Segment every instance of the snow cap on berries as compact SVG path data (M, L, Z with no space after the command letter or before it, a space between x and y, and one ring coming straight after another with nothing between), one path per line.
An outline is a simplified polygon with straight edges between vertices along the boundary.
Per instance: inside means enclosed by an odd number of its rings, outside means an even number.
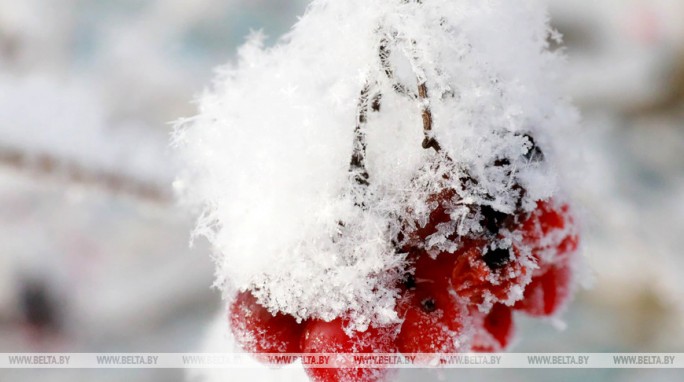
M395 286L407 258L392 242L401 228L401 214L428 212L425 196L437 191L435 181L423 182L425 189L411 190L417 171L436 154L421 147L423 138L421 109L429 105L432 113L432 131L443 152L478 178L480 183L460 196L469 204L485 204L498 211L511 213L521 193L511 189L510 169L514 169L519 183L526 189L522 205L531 210L536 200L550 197L556 188L552 161L534 161L527 133L531 133L547 158L554 158L554 143L545 132L574 125L576 112L557 95L558 56L547 50L548 25L546 14L537 2L524 0L432 0L423 2L398 0L314 0L294 28L273 47L265 47L263 35L255 32L240 50L238 61L220 68L213 87L199 99L199 114L178 124L174 140L187 165L177 184L184 197L202 209L195 234L207 237L216 249L217 285L225 290L250 289L264 307L303 319L351 316L355 325L362 328L374 322L380 325L398 321ZM380 111L367 113L366 162L368 185L362 193L365 208L360 207L349 171L361 89L370 82L381 97ZM477 231L476 222L463 219L468 209L451 211L451 219L465 231ZM392 80L387 76L378 50L384 38L392 43L387 59L394 69ZM418 82L425 82L428 96L421 102L396 90L402 86L414 93ZM430 239L448 248L450 239L439 232ZM504 158L508 164L494 165Z

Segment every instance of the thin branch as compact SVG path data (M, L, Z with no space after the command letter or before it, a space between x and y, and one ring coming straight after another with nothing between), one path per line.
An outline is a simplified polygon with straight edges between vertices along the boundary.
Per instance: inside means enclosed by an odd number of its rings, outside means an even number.
M433 148L437 152L441 152L441 147L433 135L432 128L433 123L432 114L429 103L428 89L426 83L423 82L418 85L418 90L419 98L422 103L422 114L424 138L421 146L425 149Z
M367 123L367 119L369 104L370 85L367 82L362 89L360 95L357 108L357 119L354 131L353 149L351 158L349 171L352 175L355 183L361 186L368 186L369 175L365 166L366 146L366 134L365 127Z
M382 69L386 76L391 82L393 88L397 93L405 96L409 98L414 100L418 98L418 96L406 86L399 82L395 77L390 60L391 51L389 47L390 42L387 37L383 37L380 42L379 49L379 57Z
M2 147L0 151L0 165L11 169L36 175L50 177L70 183L95 187L110 193L127 195L136 199L157 204L171 204L173 200L172 191L156 184L142 181L117 173L86 168L75 162L62 160L54 156L46 154L29 154L17 149Z
M381 108L382 95L380 92L373 97L371 104L371 110L374 112L379 112Z
M366 82L360 93L357 108L357 112L356 125L354 130L353 147L349 170L350 175L354 184L351 189L355 205L365 209L366 207L365 201L367 197L367 191L369 184L369 174L366 167L366 154L367 150L366 141L366 129L369 111L380 111L382 96L379 92L374 95L371 82Z
M394 72L390 60L391 50L389 46L390 42L389 38L385 36L380 41L378 54L382 69L386 76L391 82L393 89L399 94L408 97L409 99L421 101L421 113L423 124L424 139L421 146L425 149L433 149L437 152L441 152L441 147L433 135L432 126L433 128L433 120L429 102L428 88L425 80L422 79L420 75L416 72L416 77L419 82L417 94L415 93L395 79ZM416 45L415 41L411 41L412 45ZM415 60L416 56L411 58Z

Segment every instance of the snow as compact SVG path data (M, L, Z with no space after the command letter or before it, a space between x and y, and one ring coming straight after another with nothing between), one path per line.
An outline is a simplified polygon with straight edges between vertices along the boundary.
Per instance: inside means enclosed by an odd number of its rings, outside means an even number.
M519 195L511 189L512 179L501 167L490 165L499 158L514 158L510 167L527 190L522 203L529 211L537 200L558 194L557 174L564 164L556 137L577 125L577 112L561 97L557 81L562 75L562 56L548 51L549 22L544 8L534 1L435 1L421 3L397 1L337 1L315 0L292 30L276 46L265 48L263 34L253 33L239 51L238 60L219 69L212 87L199 98L199 114L179 122L173 139L186 166L175 185L188 203L201 209L196 235L204 236L215 246L216 283L229 299L235 289L252 289L264 306L303 319L314 317L328 319L349 314L358 327L396 322L394 284L406 256L393 249L392 240L408 214L424 222L428 212L426 197L444 187L458 187L458 177L442 180L437 169L453 161L456 174L470 174L480 182L462 194L465 203L489 205L500 212L511 212ZM370 182L358 202L358 189L349 173L359 93L368 84L372 94L382 93L380 112L368 114L365 160ZM467 232L480 229L465 208L452 214L456 227L443 227L432 240L442 246L455 246L444 238L447 228ZM421 113L429 108L433 117L432 133L444 150L439 154L422 148ZM397 75L391 82L384 73L378 50L383 37L389 40L389 61ZM548 160L540 163L523 159L530 143L523 134L532 134ZM395 80L415 94L417 81L426 83L428 98L412 97L394 91Z

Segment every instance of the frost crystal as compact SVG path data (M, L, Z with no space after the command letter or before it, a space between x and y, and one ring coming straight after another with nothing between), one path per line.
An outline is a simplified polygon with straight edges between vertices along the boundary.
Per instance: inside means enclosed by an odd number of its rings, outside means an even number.
M396 284L406 264L407 254L398 249L397 238L409 225L424 226L435 203L428 197L449 188L458 191L459 205L449 206L450 221L439 224L426 242L432 254L455 251L461 245L452 235L483 231L481 215L468 206L484 206L493 213L511 214L517 206L530 211L536 200L550 198L556 191L554 131L576 124L575 110L557 95L559 56L548 51L549 28L545 11L534 1L489 0L314 0L294 28L273 47L264 47L262 34L254 33L239 51L239 60L220 69L212 89L200 98L198 115L178 124L174 139L187 166L178 183L185 198L203 209L195 234L206 236L216 248L217 285L225 291L250 288L263 306L304 319L315 317L328 320L343 315L351 317L356 327L396 322ZM521 296L520 287L509 292L513 301ZM529 261L529 250L524 250L523 261Z

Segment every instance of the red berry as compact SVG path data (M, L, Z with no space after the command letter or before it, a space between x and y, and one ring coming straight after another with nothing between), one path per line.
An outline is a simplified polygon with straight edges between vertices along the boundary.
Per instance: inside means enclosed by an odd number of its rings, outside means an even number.
M561 212L553 207L552 201L539 200L537 203L536 209L525 216L520 223L520 228L522 232L524 242L532 244L537 244L541 242L543 238L553 230L558 229L563 229L565 226L565 220Z
M566 224L566 213L568 209L567 205L556 207L552 200L541 200L537 202L537 207L533 214L534 219L531 219L526 222L528 225L524 232L531 236L531 239L538 239L554 230L562 230ZM531 224L535 225L535 227L528 226Z
M451 271L453 268L457 257L451 253L440 253L433 259L426 251L420 251L420 253L415 261L415 281L417 286L425 286L433 290L442 290L446 291L450 286Z
M561 254L570 254L574 253L577 249L579 244L579 237L576 235L571 235L566 237L565 237L557 247L558 253Z
M344 321L339 318L332 321L312 320L306 324L301 340L301 348L303 353L396 353L396 348L393 341L391 328L376 328L370 327L364 332L354 332L351 337L344 332ZM383 380L388 372L388 369L364 368L311 368L304 364L306 372L314 382L373 382Z
M266 308L259 304L251 292L247 291L239 293L230 308L229 317L232 331L238 344L247 352L256 353L300 353L299 342L303 326L297 323L294 317L279 313L275 315L271 314Z
M458 351L460 345L458 341L459 337L462 333L464 319L466 315L464 307L450 294L447 288L440 285L418 284L415 290L409 291L400 301L398 305L399 313L404 319L396 340L399 351L403 353L453 353Z
M473 342L473 351L478 352L498 352L506 349L512 339L514 331L514 325L512 311L511 307L501 304L495 304L492 308L489 313L484 316L481 326L475 336Z
M523 237L523 243L531 248L532 254L539 267L535 272L535 276L545 273L552 264L564 262L576 251L579 239L577 235L573 217L567 204L558 204L552 200L537 202L537 208L526 216L520 224Z
M438 193L429 195L427 199L427 204L432 207L427 221L425 225L416 227L414 230L408 233L408 244L419 247L424 247L425 239L438 231L437 225L441 223L446 223L451 221L450 211L452 200L457 199L457 194L455 190L447 187Z
M450 276L456 257L450 253L440 253L435 259L431 258L427 252L414 248L409 253L408 257L416 270L410 278L410 285L405 283L406 290L397 305L398 314L404 319L396 340L399 350L404 353L421 353L454 352L458 351L458 337L462 331L463 325L464 309L454 296L450 295Z
M532 316L549 316L557 313L567 300L570 294L570 287L572 278L570 266L566 263L552 265L542 274L533 278L531 283L526 287L523 299L517 302L513 308L523 311Z
M457 259L452 270L451 283L456 293L471 304L478 305L488 302L506 302L515 297L513 290L515 286L522 286L529 281L530 267L532 263L524 260L522 254L515 246L509 249L505 248L492 249L487 247L483 241L466 241L455 255Z

